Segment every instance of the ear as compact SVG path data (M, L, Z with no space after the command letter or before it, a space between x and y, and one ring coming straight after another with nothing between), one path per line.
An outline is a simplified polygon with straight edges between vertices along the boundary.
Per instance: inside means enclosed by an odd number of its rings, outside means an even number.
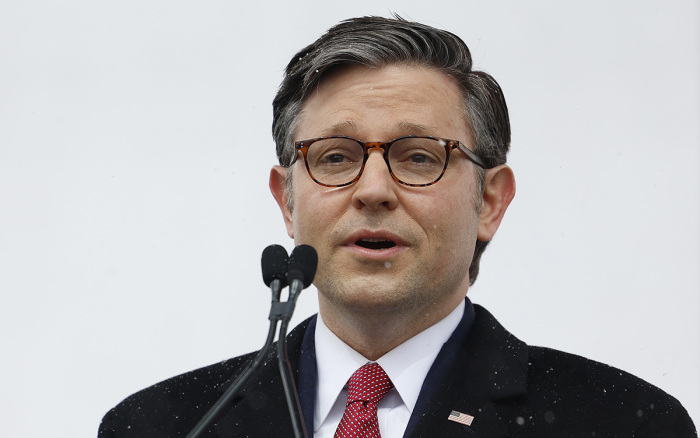
M484 182L483 201L480 216L478 234L477 238L481 241L488 241L492 239L496 232L502 220L507 209L515 194L515 181L513 171L506 165L502 165L487 170Z
M285 223L289 237L294 238L292 213L289 207L288 201L290 194L288 193L286 179L287 173L287 169L281 166L274 166L271 170L269 182L270 189L281 210Z

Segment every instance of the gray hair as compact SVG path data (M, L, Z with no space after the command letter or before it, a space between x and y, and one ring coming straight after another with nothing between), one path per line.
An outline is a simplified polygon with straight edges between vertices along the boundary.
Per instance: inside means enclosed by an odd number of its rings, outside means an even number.
M459 37L450 32L434 28L420 23L410 22L396 16L395 18L365 17L346 20L330 29L316 41L296 54L287 65L284 78L273 102L273 120L272 131L276 145L278 160L282 166L289 167L296 156L293 143L295 132L305 99L331 69L344 66L359 65L377 68L391 64L407 64L434 68L453 78L461 89L464 106L462 110L472 136L471 141L475 153L491 168L505 163L510 143L510 127L507 106L501 89L497 82L487 73L472 70L472 61L469 49ZM480 257L489 242L477 241L469 272L472 285L478 274ZM484 172L477 166L481 191L483 184ZM483 197L476 196L478 209Z

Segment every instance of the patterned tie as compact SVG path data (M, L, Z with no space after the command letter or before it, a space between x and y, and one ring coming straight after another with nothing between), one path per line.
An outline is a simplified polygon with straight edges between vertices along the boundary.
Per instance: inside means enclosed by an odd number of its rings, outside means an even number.
M379 430L377 414L377 406L380 401L391 389L393 385L383 369L376 363L369 363L360 368L351 376L348 386L348 395L346 407L341 421L335 433L334 438L381 438Z

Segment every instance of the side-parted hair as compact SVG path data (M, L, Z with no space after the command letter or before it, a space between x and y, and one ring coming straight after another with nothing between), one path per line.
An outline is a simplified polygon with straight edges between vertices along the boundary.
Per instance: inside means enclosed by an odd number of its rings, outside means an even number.
M501 89L497 82L487 73L472 70L472 61L469 49L459 37L450 32L434 28L420 23L410 22L396 16L395 18L365 17L346 20L331 28L315 42L298 52L287 65L284 78L273 102L273 122L272 129L280 165L287 167L291 165L295 152L293 143L295 132L305 100L326 74L337 67L359 65L377 68L393 64L406 64L433 68L453 78L462 91L463 106L462 111L472 136L469 146L491 168L505 163L510 143L510 127L507 106ZM477 241L469 272L471 285L478 275L480 258L489 241ZM482 192L484 172L477 166L480 188ZM482 197L480 193L476 196L479 209Z

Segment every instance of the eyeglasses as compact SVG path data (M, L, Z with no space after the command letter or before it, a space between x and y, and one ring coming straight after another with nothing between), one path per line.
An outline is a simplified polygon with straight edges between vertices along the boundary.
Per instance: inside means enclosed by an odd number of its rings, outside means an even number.
M442 178L448 165L451 151L455 149L461 150L469 160L482 168L486 168L484 161L459 141L425 136L408 136L400 137L388 142L365 142L345 136L329 136L295 142L295 149L302 152L307 170L311 178L320 185L330 187L343 187L356 182L362 174L371 149L381 148L390 173L395 181L406 186L422 187L434 184ZM298 155L295 156L290 165L294 163Z

